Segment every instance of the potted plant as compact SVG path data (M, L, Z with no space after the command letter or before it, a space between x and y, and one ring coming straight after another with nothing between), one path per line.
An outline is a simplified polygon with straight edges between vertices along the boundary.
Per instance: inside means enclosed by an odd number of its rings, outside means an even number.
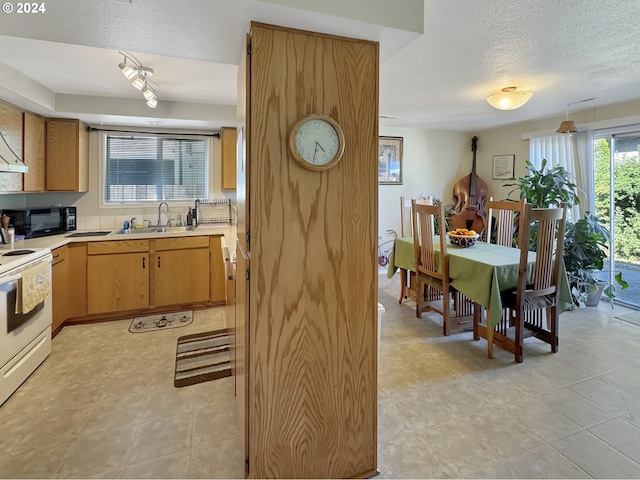
M590 212L586 212L584 217L579 220L574 224L568 222L566 226L563 257L574 299L580 307L597 305L602 293L612 301L615 296L615 287L597 278L596 271L602 270L607 255L610 233L607 228L602 225L597 217ZM618 272L615 277L616 282L623 290L629 286L622 277L622 273Z
M580 307L591 306L594 302L589 299L589 295L595 297L595 306L603 292L609 299L613 308L615 294L615 286L597 278L596 272L603 269L605 260L607 256L610 233L594 214L586 212L585 216L574 223L566 222L563 257L569 283L575 304ZM536 208L547 208L560 205L563 201L570 207L579 203L578 189L569 172L560 165L547 170L547 161L543 159L540 169L536 169L534 165L528 161L526 163L529 174L523 177L503 181L503 185L515 187L508 195L518 191L520 198L524 198ZM616 283L623 289L629 287L619 271L615 277Z

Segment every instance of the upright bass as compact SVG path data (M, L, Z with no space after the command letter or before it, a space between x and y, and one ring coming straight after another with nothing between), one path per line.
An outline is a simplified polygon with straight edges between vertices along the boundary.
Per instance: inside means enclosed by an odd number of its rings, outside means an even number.
M485 215L484 208L484 204L488 194L488 188L486 182L476 175L476 164L477 138L475 135L472 139L473 165L471 173L457 181L453 188L454 214L449 217L449 222L452 227L474 230L478 233L483 232L485 223L484 220Z

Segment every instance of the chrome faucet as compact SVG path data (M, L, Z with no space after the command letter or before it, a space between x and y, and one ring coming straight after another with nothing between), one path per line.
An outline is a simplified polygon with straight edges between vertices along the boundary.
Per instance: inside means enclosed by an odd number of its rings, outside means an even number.
M163 204L166 206L167 224L163 225L165 226L169 224L170 216L168 203L164 201L159 204L158 211L158 217L157 226L162 226L161 223L161 208Z

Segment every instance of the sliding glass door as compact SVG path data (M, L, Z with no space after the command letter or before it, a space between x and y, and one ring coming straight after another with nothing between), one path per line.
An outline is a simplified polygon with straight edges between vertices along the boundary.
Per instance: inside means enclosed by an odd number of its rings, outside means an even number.
M614 277L617 272L622 272L623 278L631 285L625 290L616 289L616 301L640 308L640 233L640 132L629 132L627 133L606 133L594 135L594 204L596 214L611 232L611 244L609 252L609 261L601 273L603 279L616 286Z

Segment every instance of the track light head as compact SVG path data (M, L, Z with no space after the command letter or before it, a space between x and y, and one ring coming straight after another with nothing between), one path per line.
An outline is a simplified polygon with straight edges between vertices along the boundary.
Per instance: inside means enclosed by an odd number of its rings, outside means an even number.
M133 68L126 63L126 56L124 60L124 61L119 64L119 68L120 68L124 76L129 80L131 80L136 74L136 69Z
M157 94L154 89L149 86L146 82L142 89L143 96L148 100L152 99L157 97Z
M157 105L157 101L155 97L148 99L147 104L150 108L155 108Z

